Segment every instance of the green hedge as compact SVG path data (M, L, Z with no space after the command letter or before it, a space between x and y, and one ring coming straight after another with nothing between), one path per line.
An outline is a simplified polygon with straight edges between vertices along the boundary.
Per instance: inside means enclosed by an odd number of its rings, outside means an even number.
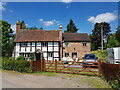
M17 71L22 73L23 72L30 72L31 71L30 68L30 62L29 61L21 60L3 60L2 63L2 68L5 70L12 70Z

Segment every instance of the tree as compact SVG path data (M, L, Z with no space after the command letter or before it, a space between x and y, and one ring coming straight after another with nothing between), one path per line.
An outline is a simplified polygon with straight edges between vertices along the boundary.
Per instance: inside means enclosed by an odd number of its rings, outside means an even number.
M21 24L21 28L19 29L26 29L26 26L24 21L22 21Z
M40 30L43 30L43 27L40 27Z
M36 26L32 26L32 27L26 29L30 30L34 30L38 29Z
M102 23L97 23L94 25L94 29L92 30L92 35L91 35L91 42L93 46L93 50L97 50L99 47L101 47L101 25L103 30L103 36L104 38L108 38L109 32L111 32L111 30L110 30L110 24L106 22L102 22ZM106 45L104 44L104 48ZM105 42L104 42L105 43ZM107 44L107 43L106 44Z
M115 34L116 39L120 42L120 25L119 27L118 25L117 30Z
M66 29L65 33L75 33L79 30L78 29L75 25L72 19L70 19L70 21L68 25L67 26L67 31Z
M110 34L108 38L107 48L108 46L108 48L112 48L118 46L118 41L116 39L115 34Z
M12 31L11 26L8 22L0 20L0 23L3 23L1 24L0 25L0 28L3 28L1 29L2 31L2 35L1 33L2 39L2 56L4 57L8 57L12 56L14 46L13 42L14 38L13 29Z

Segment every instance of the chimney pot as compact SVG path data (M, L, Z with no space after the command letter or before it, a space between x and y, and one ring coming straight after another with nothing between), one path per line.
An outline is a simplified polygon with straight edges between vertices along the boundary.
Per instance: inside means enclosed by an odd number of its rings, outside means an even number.
M59 28L60 28L61 31L62 29L62 25L61 23Z

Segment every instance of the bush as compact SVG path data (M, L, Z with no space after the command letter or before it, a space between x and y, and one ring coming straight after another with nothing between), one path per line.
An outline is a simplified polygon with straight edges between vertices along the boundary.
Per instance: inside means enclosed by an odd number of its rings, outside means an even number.
M91 53L96 55L99 59L104 59L104 62L106 62L106 50L103 50L103 52L100 50L96 50L98 51L92 51Z
M120 90L120 85L119 85L117 80L112 80L114 81L109 81L109 83L112 87L112 88L116 90Z
M2 64L2 68L5 70L12 70L17 71L22 73L23 72L31 72L30 67L30 62L29 61L21 60L3 60Z
M18 57L17 58L16 60L25 60L25 57L20 56Z

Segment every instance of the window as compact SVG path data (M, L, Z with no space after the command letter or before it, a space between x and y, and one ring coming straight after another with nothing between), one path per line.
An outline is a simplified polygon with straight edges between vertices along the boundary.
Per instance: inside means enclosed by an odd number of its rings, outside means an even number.
M47 47L47 42L43 42L41 43L43 47Z
M20 56L25 57L25 60L27 60L31 57L30 54L31 53L20 53Z
M65 57L69 57L69 53L65 53Z
M35 42L32 42L32 46L35 46Z
M66 42L64 43L65 47L68 47L70 45Z
M20 56L24 57L24 54L22 53L21 52Z
M75 58L73 59L77 58L77 53L75 52L72 53L72 58Z
M48 57L53 57L53 52L48 52Z
M26 46L30 46L30 43L26 43Z
M84 41L83 46L87 46L87 43L85 42Z
M41 46L41 42L37 42L37 46Z
M85 55L85 59L97 58L94 56L96 55L89 54L87 55Z
M22 47L26 46L26 43L21 43L21 47Z

